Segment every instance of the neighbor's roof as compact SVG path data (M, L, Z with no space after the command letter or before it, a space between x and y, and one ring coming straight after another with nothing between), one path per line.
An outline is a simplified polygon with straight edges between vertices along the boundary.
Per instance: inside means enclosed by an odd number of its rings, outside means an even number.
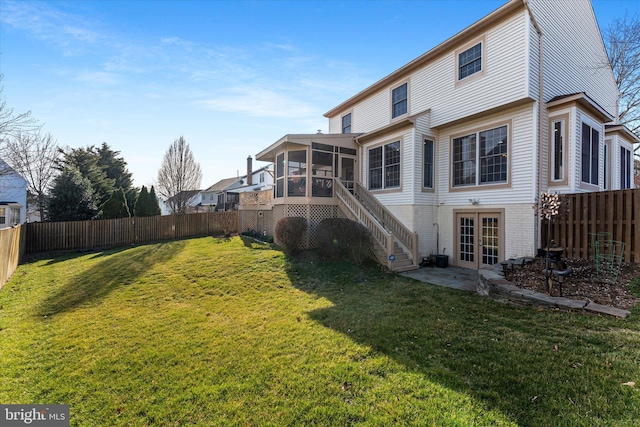
M206 192L218 192L223 191L241 179L243 178L241 177L232 177L234 178L229 178L223 179L214 184L205 190L203 191Z

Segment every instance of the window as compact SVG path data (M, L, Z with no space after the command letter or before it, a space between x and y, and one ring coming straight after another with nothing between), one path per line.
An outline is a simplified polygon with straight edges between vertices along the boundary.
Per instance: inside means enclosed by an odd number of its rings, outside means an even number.
M434 174L434 141L428 139L424 139L423 144L423 188L427 188L429 189L433 188Z
M284 153L277 155L276 160L276 164L275 166L276 172L275 198L279 198L284 197Z
M453 186L461 186L506 183L508 179L508 144L507 125L500 127L475 133L453 139Z
M553 122L552 127L552 148L551 152L552 174L552 181L562 181L564 178L564 164L563 160L564 146L564 121L561 120Z
M342 133L344 134L351 133L351 113L349 113L342 117Z
M10 211L10 224L15 225L20 224L20 209L18 208L11 208Z
M624 147L620 147L620 189L627 189L631 188L631 151Z
M400 140L386 145L374 148L369 150L369 189L373 190L380 189L395 188L400 187Z
M398 117L407 113L408 102L407 83L405 83L392 90L392 118Z
M461 80L478 72L482 71L482 41L474 46L458 54L458 80Z
M581 181L584 183L598 186L599 158L599 131L584 122L582 123L581 156Z
M306 183L307 161L307 154L306 150L288 151L287 176L287 196L292 197L302 197L306 196Z
M0 224L6 224L6 208L2 207L0 207Z
M260 183L264 183L265 181L265 173L263 172L262 171L259 175L259 181Z
M334 146L323 144L312 143L312 197L332 197L333 193L332 189L334 172Z

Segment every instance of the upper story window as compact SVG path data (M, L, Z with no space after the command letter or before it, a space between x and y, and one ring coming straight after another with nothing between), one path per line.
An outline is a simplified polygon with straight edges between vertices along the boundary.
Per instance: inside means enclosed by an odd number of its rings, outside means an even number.
M351 113L347 114L342 117L342 133L344 134L351 133Z
M583 121L582 125L581 148L581 182L597 186L599 183L598 179L599 173L599 162L600 132L596 129Z
M620 147L620 189L631 189L631 150L625 147Z
M423 139L423 188L432 189L434 185L434 141L429 139Z
M265 173L263 172L262 171L259 175L259 181L260 183L264 183L265 181Z
M396 141L385 145L373 148L369 150L369 189L374 190L394 188L400 187L400 141Z
M6 224L6 208L2 207L0 207L0 224Z
M452 153L453 157L453 187L503 183L508 183L508 130L506 125L496 128L474 133L453 139Z
M392 118L398 117L407 113L408 109L408 85L409 84L405 83L392 90Z
M482 71L482 42L480 42L470 48L458 54L458 81L474 74Z

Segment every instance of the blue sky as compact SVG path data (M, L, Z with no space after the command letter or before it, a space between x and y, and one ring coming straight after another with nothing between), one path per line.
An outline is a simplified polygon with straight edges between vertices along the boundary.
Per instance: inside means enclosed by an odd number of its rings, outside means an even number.
M319 129L327 133L328 125L323 113L504 4L504 0L464 1L143 1L0 1L0 73L4 74L4 98L17 113L29 110L63 146L82 147L106 142L126 159L136 186L153 184L164 153L172 142L183 134L203 169L202 189L245 170L247 155L253 155L288 133L314 133ZM592 0L600 28L606 28L614 18L640 12L640 1Z

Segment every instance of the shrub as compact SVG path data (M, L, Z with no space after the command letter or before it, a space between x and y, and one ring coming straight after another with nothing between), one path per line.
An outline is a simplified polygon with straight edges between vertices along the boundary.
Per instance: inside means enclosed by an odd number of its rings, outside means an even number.
M372 253L372 245L370 233L363 225L345 218L329 218L321 221L317 229L317 235L318 247L320 255L327 258L336 260L346 258L358 264L362 264Z
M299 217L287 217L281 219L276 223L275 230L275 239L277 244L283 248L285 252L291 255L296 255L301 250L301 246L307 227L307 222L305 218Z

